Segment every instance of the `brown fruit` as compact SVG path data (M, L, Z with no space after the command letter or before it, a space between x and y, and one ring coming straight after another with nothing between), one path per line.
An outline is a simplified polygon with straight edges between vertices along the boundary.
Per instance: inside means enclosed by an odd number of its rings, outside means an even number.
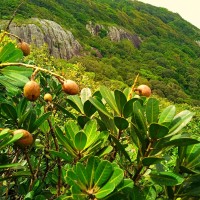
M139 86L135 89L136 93L140 95L140 96L144 96L149 97L151 94L151 90L149 86L145 85L141 85Z
M24 56L28 56L30 53L30 48L29 44L23 41L19 43L18 44L18 48L22 50Z
M47 92L44 96L44 100L48 102L51 102L52 100L52 95L48 93Z
M32 80L28 82L27 82L24 87L24 95L27 99L31 101L35 101L40 95L40 85L36 82Z
M76 84L77 83L71 80L67 80L63 82L65 83L62 84L62 88L64 92L70 95L75 95L79 93L79 86Z
M15 142L16 145L22 148L26 147L32 144L33 143L33 139L32 134L27 131L23 129L19 129L15 131L14 130L13 135L14 135L18 134L23 133L23 135L20 139Z

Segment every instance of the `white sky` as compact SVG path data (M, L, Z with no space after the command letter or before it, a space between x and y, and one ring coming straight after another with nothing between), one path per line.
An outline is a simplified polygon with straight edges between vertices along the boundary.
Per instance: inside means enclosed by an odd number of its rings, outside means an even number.
M191 23L197 27L200 28L200 0L139 0L139 1L150 4L155 6L167 8L168 10L178 14L187 21Z

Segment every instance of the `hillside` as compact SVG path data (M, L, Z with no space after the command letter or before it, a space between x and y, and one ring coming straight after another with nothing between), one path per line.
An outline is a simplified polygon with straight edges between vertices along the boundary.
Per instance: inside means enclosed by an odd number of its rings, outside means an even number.
M72 57L68 62L79 62L89 71L95 72L95 79L98 81L107 81L112 79L122 81L131 86L136 75L140 74L140 82L149 84L152 88L154 93L173 101L180 103L185 102L194 105L200 105L200 48L197 41L200 41L200 30L184 20L177 14L175 14L163 8L158 8L138 1L122 0L56 0L29 0L20 7L14 20L18 25L25 23L32 23L32 17L36 18L52 20L60 25L66 30L70 30L83 49L81 55ZM6 20L10 19L20 0L1 0L0 19Z

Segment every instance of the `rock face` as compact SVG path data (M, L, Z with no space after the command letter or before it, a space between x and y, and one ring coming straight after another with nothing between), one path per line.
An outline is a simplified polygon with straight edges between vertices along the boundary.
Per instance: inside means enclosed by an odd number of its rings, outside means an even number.
M107 36L111 39L110 40L119 42L120 41L124 39L127 39L131 41L136 48L139 48L141 43L141 39L135 34L132 34L120 28L118 28L114 26L110 26L106 27L102 25L96 24L92 24L92 22L90 22L86 25L86 29L91 33L91 35L95 36L99 35L102 30L106 31L107 32Z
M13 23L12 22L8 30L12 33L18 36L26 42L28 43L32 43L36 44L37 47L39 47L45 43L48 45L50 54L56 57L57 58L70 59L71 57L79 55L82 48L78 41L74 38L73 34L69 31L65 31L60 25L52 21L43 19L41 20L35 18L31 20L34 22L30 24L28 24L18 25Z

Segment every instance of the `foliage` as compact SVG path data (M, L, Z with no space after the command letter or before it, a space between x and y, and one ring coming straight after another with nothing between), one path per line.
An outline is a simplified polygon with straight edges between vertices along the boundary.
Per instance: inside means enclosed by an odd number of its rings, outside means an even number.
M59 200L70 199L94 199L102 199L106 200L119 199L129 200L144 199L180 199L199 198L200 166L199 154L200 148L199 133L193 134L189 125L195 113L187 109L183 110L177 110L176 106L171 104L163 107L163 103L154 97L147 98L133 94L132 88L110 90L106 86L102 86L93 94L89 88L82 88L79 95L68 95L62 92L60 81L61 76L49 70L47 65L38 69L36 77L35 65L27 64L18 49L11 43L6 43L0 51L0 77L10 84L1 83L0 114L0 195L0 199L55 199ZM26 80L33 76L41 85L41 95L36 101L30 102L24 98L22 90L22 77ZM22 134L12 136L12 132L17 129L26 129L33 135L34 143L27 148L20 148L16 145L15 141L22 137ZM51 93L53 97L52 102L44 102L43 97L46 92ZM14 73L14 79L10 72Z
M177 103L187 103L196 106L200 105L199 77L200 71L199 66L200 62L199 58L200 52L197 42L200 38L199 29L184 20L177 14L171 12L166 9L152 6L138 1L122 0L116 0L112 1L108 0L87 0L83 1L77 0L57 0L59 1L51 0L47 1L43 0L31 0L24 3L17 12L14 21L18 24L29 23L32 17L44 18L55 21L71 31L80 42L84 48L84 56L74 58L68 62L75 64L78 63L85 67L86 71L95 73L94 77L95 81L100 81L108 83L107 86L111 85L115 81L121 81L131 87L134 77L139 73L142 78L141 82L145 81L152 86L154 93ZM142 41L139 49L135 48L130 40L122 40L119 42L114 42L109 39L107 31L109 26L115 26L140 37ZM0 19L10 19L13 12L21 0L2 0L0 14ZM89 22L105 26L100 30L99 35L93 36L86 30L86 26ZM94 47L101 55L100 59L94 51Z

